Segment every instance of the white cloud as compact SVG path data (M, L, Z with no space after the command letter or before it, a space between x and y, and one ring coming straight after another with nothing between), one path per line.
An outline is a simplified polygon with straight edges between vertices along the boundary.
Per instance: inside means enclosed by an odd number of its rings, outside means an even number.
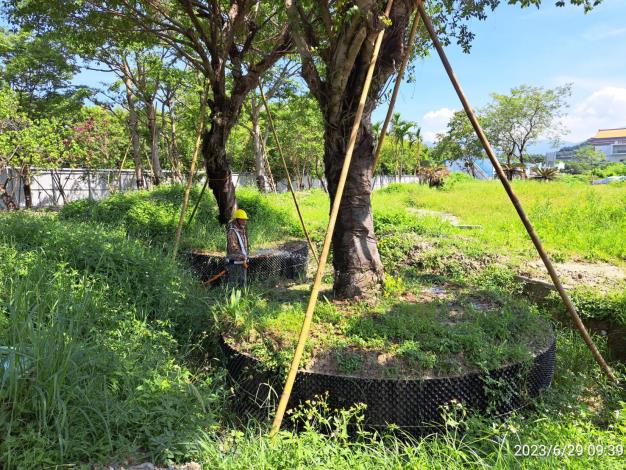
M444 132L450 119L454 115L455 110L445 107L436 110L427 112L420 121L423 139L427 142L435 142L437 134Z
M602 25L601 26L595 27L588 30L583 34L583 38L590 41L596 41L603 40L626 34L626 27L615 27L613 28Z
M614 128L626 126L626 87L605 86L595 91L583 99L579 102L574 104L570 113L564 118L563 122L570 132L566 139L569 141L581 142L591 137L596 133L598 129Z
M567 115L563 117L562 121L569 133L562 138L566 142L581 142L593 136L600 129L626 127L626 87L595 83L596 87L585 94L577 101L573 103ZM443 107L426 113L419 122L421 126L423 139L427 142L435 142L438 134L445 132L447 124L454 113L454 109ZM577 85L579 80L571 80ZM588 85L592 85L591 81Z

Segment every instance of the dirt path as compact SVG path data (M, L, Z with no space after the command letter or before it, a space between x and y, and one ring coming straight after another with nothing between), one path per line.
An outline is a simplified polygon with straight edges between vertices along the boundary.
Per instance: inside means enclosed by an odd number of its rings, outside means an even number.
M407 208L408 212L424 217L436 217L448 222L452 225L458 228L464 229L468 229L483 228L479 225L471 225L463 224L460 219L456 216L452 214L445 212L421 208Z

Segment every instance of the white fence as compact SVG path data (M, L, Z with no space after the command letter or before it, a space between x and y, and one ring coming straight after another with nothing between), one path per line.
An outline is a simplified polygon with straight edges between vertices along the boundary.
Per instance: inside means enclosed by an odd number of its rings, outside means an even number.
M103 169L95 170L63 168L50 170L38 169L30 169L30 180L32 204L34 208L58 207L68 202L81 199L101 199L115 192L126 191L136 189L136 180L134 170L120 170ZM6 191L20 207L25 207L24 181L18 170L9 168L0 170L0 186L5 186ZM4 205L0 201L0 209L4 209Z
M131 191L136 189L136 180L134 170L97 169L97 170L63 168L59 169L30 169L32 208L60 207L68 202L83 199L101 199L117 192ZM17 169L0 169L0 186L5 186L6 191L20 207L25 207L25 201L23 181ZM374 183L375 190L396 182L408 183L413 182L418 182L418 177L411 175L405 175L399 181L395 176L387 175L375 176ZM306 175L303 179L292 180L296 190L301 190L326 187L326 183ZM236 187L256 186L255 175L249 173L233 174L233 182ZM288 190L287 182L281 179L277 184L277 190L282 193ZM164 180L168 181L169 173L164 171ZM6 208L0 199L0 211ZM144 183L145 188L150 184L149 177Z

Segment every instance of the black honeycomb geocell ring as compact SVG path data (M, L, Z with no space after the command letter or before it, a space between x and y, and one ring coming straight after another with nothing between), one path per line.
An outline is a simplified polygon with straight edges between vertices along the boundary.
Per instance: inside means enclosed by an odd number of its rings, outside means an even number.
M408 431L442 424L442 406L454 400L483 415L501 416L525 406L551 384L555 367L556 349L556 340L553 335L551 342L532 359L523 363L516 363L484 372L473 372L458 376L422 379L379 379L351 377L304 371L298 371L287 408L293 408L305 402L327 394L327 403L331 409L345 409L359 403L367 404L364 414L365 426L379 428L393 424ZM230 377L237 383L239 392L236 396L234 406L236 411L256 414L263 409L272 409L283 385L280 373L263 367L258 359L236 350L221 338L220 343Z
M260 256L254 254L250 256L248 274L250 280L273 278L296 279L306 276L309 258L309 252L307 242L291 242L277 248L271 253ZM196 275L205 282L217 275L225 269L224 255L199 251L190 251L185 255L188 261Z

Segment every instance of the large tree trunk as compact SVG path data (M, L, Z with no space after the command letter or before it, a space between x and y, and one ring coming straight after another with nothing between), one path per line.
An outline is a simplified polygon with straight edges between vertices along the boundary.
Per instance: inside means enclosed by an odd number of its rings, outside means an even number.
M138 117L135 105L135 98L132 89L132 81L126 76L124 79L126 90L126 96L129 114L128 117L128 122L131 139L135 171L136 185L137 189L144 189L143 172L140 139L138 127Z
M153 102L148 102L146 103L148 114L148 123L151 140L151 146L150 157L153 169L153 179L154 185L158 186L160 184L162 176L162 170L159 157L159 128L156 114L156 108Z
M382 282L384 275L374 231L371 204L371 194L374 157L374 136L371 128L370 115L373 107L373 103L368 106L361 123L356 143L333 238L333 265L335 273L334 286L334 294L340 298L349 298L365 296L378 288ZM332 206L336 193L347 144L353 123L354 112L344 112L338 126L325 126L325 172ZM346 109L358 102L359 90L351 90L344 99Z
M232 179L232 175L226 152L226 144L235 120L222 117L221 113L212 112L210 129L205 130L203 137L202 152L205 164L207 175L209 181L208 186L212 191L217 202L219 214L218 219L221 224L227 223L230 219L234 211L237 207L235 188Z
M415 3L408 1L395 1L391 14L391 26L385 34L360 126L349 172L333 238L333 264L335 271L334 293L341 298L351 298L363 296L377 289L382 283L384 275L373 227L371 197L374 156L374 138L371 123L371 115L378 97L405 51L404 34ZM350 133L371 59L377 31L369 30L366 39L359 41L360 29L351 30L355 35L346 35L335 49L335 54L351 56L355 43L360 45L353 67L346 69L342 61L331 61L337 69L326 70L327 81L315 93L325 118L325 171L332 205L334 199ZM307 74L306 66L302 72L309 83L313 82Z

